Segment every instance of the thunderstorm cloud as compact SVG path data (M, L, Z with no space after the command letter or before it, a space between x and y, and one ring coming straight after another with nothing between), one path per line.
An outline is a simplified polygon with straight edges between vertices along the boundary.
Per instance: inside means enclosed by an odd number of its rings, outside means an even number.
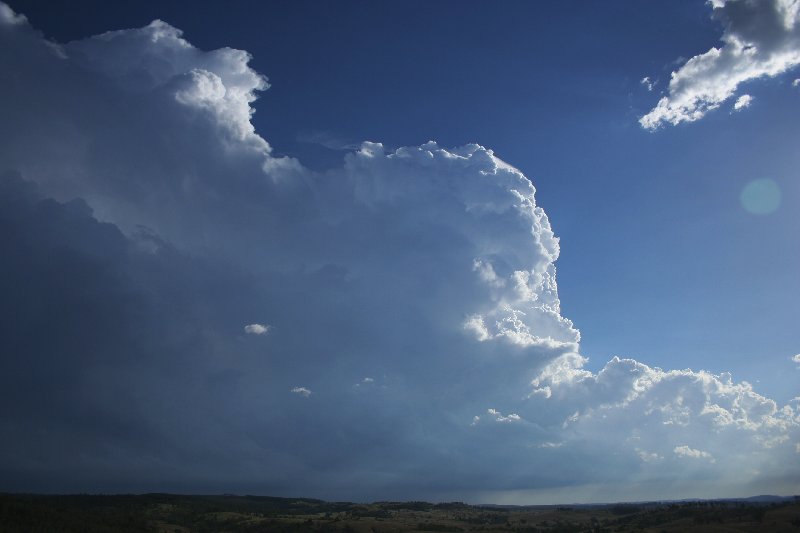
M616 356L597 372L588 371L577 327L562 314L555 269L560 244L528 178L480 144L446 148L434 142L392 149L373 141L348 149L340 166L320 173L289 157L278 157L250 121L257 95L269 87L267 79L249 66L249 53L235 49L199 50L165 21L66 43L48 41L22 16L0 3L0 101L5 102L0 145L0 330L4 345L0 359L0 491L147 491L287 493L341 499L477 497L483 493L690 480L721 483L749 492L764 487L788 488L800 473L798 399L782 406L728 375L689 370L664 370ZM730 96L742 80L783 70L795 63L797 11L780 12L780 33L741 26L735 2L714 7L728 22L725 47L689 61L672 79L669 96L642 122L646 127L695 119Z

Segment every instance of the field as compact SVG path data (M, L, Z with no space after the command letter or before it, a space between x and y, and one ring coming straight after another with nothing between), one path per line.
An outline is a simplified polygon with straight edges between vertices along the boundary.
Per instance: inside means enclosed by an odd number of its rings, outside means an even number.
M723 500L711 501L622 504L587 506L533 506L519 507L473 506L460 503L382 502L367 504L325 502L320 500L246 496L188 496L165 494L99 496L95 495L53 496L0 494L0 532L145 532L168 533L211 532L341 532L364 533L459 532L628 532L759 531L800 533L800 498L764 502Z

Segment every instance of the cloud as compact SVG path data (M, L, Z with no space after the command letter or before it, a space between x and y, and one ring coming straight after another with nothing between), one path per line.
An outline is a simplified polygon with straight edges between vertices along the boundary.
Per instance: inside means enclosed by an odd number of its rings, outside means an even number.
M244 326L244 331L249 334L259 335L263 335L268 333L272 328L268 325L264 325L255 323Z
M792 356L791 360L798 364L800 364L800 354L799 354Z
M490 339L493 337L489 332L484 322L483 317L478 315L469 317L464 323L464 329L473 333L478 341L485 341Z
M752 96L748 94L744 94L739 97L735 102L733 108L736 112L737 111L744 109L750 106L753 100Z
M800 79L796 79L792 82L792 86L795 87L800 87Z
M6 6L0 3L0 68L13 74L0 87L3 109L0 180L0 336L4 343L0 365L0 491L217 491L305 495L346 499L476 497L484 491L542 490L647 479L657 484L699 471L674 449L699 443L717 462L703 461L703 476L739 487L797 475L798 401L781 406L730 377L689 370L660 370L630 359L614 358L597 374L587 369L577 327L561 313L555 264L561 248L529 178L480 144L446 148L434 142L394 149L369 141L348 152L340 166L316 173L295 160L276 157L250 121L256 96L269 86L249 65L248 53L230 49L200 51L165 21L63 44L49 42ZM279 331L268 343L243 342L242 327L251 334ZM732 468L745 461L760 473ZM252 323L253 317L270 317L270 325ZM314 393L325 402L297 401Z
M357 389L362 388L360 389L366 388L372 390L376 386L374 378L369 377L365 377L359 382L354 384L353 387Z
M661 460L664 458L656 453L651 453L636 449L640 459L644 462L648 462Z
M646 76L640 80L640 84L647 88L647 90L651 92L655 86L655 82L648 77Z
M683 122L692 122L700 119L708 112L717 108L725 101L734 96L740 85L749 81L766 77L775 77L796 67L800 62L800 11L795 0L710 0L713 10L712 17L723 24L722 46L693 57L671 74L668 96L663 96L652 110L640 118L639 122L644 129L654 130L666 124L676 125Z
M0 3L0 24L9 25L21 25L27 23L27 19L24 15L15 13L8 5L4 3Z
M490 408L486 412L497 422L503 423L514 422L520 422L521 418L517 413L511 413L506 416L502 415L499 411Z
M677 456L698 459L706 459L714 463L714 459L709 453L699 450L690 448L689 446L684 445L675 447L673 451Z
M772 400L759 394L746 382L735 383L729 374L714 375L703 371L681 370L665 370L651 367L631 359L612 358L597 374L582 369L583 359L573 355L566 355L547 366L533 382L534 391L546 389L548 394L531 396L535 401L531 408L550 402L554 415L557 410L566 430L575 439L598 435L602 427L613 427L617 434L611 443L618 451L627 450L632 454L665 457L673 453L682 456L712 458L733 468L741 460L750 465L771 464L774 468L789 453L788 443L798 440L800 415L797 404L780 407ZM686 440L703 443L708 455L696 454L686 448ZM682 467L672 465L677 473Z
M311 132L301 132L297 137L297 141L304 143L318 145L331 150L342 151L348 151L360 149L360 144L351 140L345 140L329 132L319 131L313 131Z

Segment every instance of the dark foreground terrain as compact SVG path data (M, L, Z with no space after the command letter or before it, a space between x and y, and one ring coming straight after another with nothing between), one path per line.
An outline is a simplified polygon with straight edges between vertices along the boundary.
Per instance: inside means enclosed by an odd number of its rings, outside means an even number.
M734 532L741 531L800 532L800 498L759 498L739 500L564 506L531 506L521 507L473 506L460 503L433 504L422 502L379 502L370 504L332 503L319 500L247 496L187 496L164 494L98 496L92 495L49 496L0 494L0 532L156 532L160 533L209 532L356 532L360 533L502 531L529 532L682 532L705 531Z

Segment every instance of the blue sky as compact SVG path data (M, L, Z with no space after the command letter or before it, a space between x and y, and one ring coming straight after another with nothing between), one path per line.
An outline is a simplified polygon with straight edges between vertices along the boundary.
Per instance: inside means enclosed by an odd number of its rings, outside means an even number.
M14 77L3 104L13 118L2 132L15 140L0 154L13 190L36 184L26 202L56 201L57 216L77 219L64 271L83 253L123 282L118 294L105 285L84 289L100 299L48 346L30 344L19 325L14 342L18 353L73 353L77 375L113 375L147 352L130 396L101 409L115 423L76 419L62 428L62 440L96 451L88 479L68 484L68 452L44 464L19 447L20 467L4 466L12 490L161 490L296 493L333 498L393 497L555 501L638 497L645 481L654 497L722 496L797 491L797 473L773 466L797 461L798 339L800 243L797 139L800 128L797 29L770 26L783 2L721 2L714 11L706 2L505 2L498 6L450 3L74 3L12 2L28 23L7 15L5 71ZM186 463L179 439L155 420L140 391L172 387L198 403L170 409L162 422L187 416L187 426L206 436L191 451L198 464ZM6 207L15 223L7 242L38 242L45 257L63 248L49 215ZM38 431L56 431L58 409L40 404L34 428L19 421L26 409L7 414L9 430L30 447ZM98 331L107 306L115 311L111 338L128 339L121 359L98 364L101 351L119 349L105 334L80 347L72 344L77 331ZM741 198L749 183L767 178L780 195L780 204L767 214L747 212ZM105 405L103 387L89 384L64 396L71 412ZM311 427L327 418L343 439L331 452L314 447ZM216 453L244 435L250 440L224 476L212 466ZM511 208L510 191L528 190L496 157L522 172L536 187L535 203ZM40 388L58 386L58 379L9 360L5 363ZM174 473L156 481L131 475L131 465L150 460ZM96 259L94 231L132 252ZM22 261L5 275L14 288L39 268ZM200 405L235 426L220 432L202 423ZM582 467L536 474L556 453ZM696 106L654 114L660 99L675 102L699 95ZM492 469L492 457L510 457L526 466L521 473ZM555 281L549 223L560 241L557 293L547 285ZM51 312L26 304L29 328L52 320ZM206 354L174 383L167 377L199 351ZM606 441L598 419L619 424L620 442ZM742 41L762 56L723 56ZM263 477L248 470L248 461L281 473ZM724 450L736 427L748 444ZM729 472L743 458L752 459L752 473ZM91 40L107 30L150 28ZM28 406L24 392L9 392L7 400ZM752 78L730 85L736 66ZM447 437L434 430L444 419L454 425ZM213 51L226 47L247 51L253 58ZM486 171L497 177L494 190L481 183ZM62 62L46 57L48 46L64 55ZM704 56L713 46L723 50L721 60ZM636 402L623 397L649 383ZM783 67L764 75L766 58ZM741 95L751 95L750 105L733 109ZM528 272L522 291L514 272ZM38 300L20 290L19 303ZM77 197L89 211L70 209ZM146 26L158 18L170 26Z

